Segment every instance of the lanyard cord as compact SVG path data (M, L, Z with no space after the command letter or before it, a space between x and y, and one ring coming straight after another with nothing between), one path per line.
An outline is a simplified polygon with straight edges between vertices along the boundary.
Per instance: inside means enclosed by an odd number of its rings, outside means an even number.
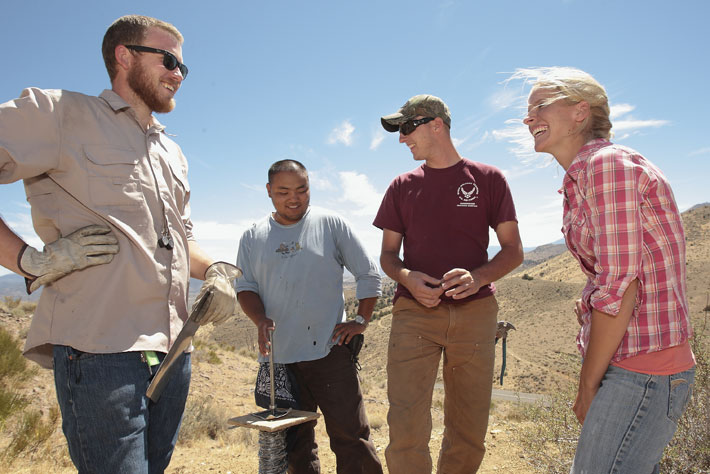
M173 250L174 244L170 231L166 211L166 207L161 195L158 181L152 162L149 148L148 150L148 162L155 184L157 197L160 202L163 220L163 227L160 235L158 239L158 247L165 248L168 250Z

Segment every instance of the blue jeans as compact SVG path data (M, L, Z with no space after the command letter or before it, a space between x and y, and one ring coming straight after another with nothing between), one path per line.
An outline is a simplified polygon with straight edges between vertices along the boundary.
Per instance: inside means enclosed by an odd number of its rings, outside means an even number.
M176 442L188 392L191 373L190 354L182 354L158 402L154 403L144 395L152 377L151 370L141 357L141 352L133 352L102 354L85 353L68 346L56 345L54 349L54 372L57 395L63 421L62 425L72 459L80 474L99 473L121 473L144 474L162 473L168 465ZM161 361L165 354L160 354Z
M675 433L677 424L691 397L695 368L675 374L662 376L637 373L610 365L591 405L582 428L571 473L576 474L647 474L656 473L665 448Z

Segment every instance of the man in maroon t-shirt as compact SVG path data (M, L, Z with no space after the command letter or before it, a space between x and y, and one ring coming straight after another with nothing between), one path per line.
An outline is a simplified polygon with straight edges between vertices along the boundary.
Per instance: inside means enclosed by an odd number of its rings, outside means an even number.
M421 166L394 179L387 191L374 222L375 226L383 230L381 265L386 274L399 283L395 295L387 364L390 442L385 452L389 473L431 473L432 463L428 447L431 431L431 400L439 362L444 351L445 429L438 464L438 472L476 472L483 458L493 377L494 347L498 308L492 283L523 263L523 253L513 201L505 178L498 168L461 158L450 138L451 117L447 105L435 95L417 95L408 100L398 112L381 118L382 126L389 132L399 132L399 141L408 146L415 160L424 161ZM489 227L495 230L501 250L488 261ZM403 260L398 256L404 243Z

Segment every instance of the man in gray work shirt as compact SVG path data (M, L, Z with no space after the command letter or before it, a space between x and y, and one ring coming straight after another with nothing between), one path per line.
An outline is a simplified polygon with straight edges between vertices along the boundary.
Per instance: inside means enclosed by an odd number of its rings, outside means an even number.
M294 160L283 160L273 164L268 171L269 183L265 186L276 210L244 233L240 242L237 263L244 273L237 281L238 300L248 317L257 325L261 362L269 353L269 332L273 330L274 362L288 365L298 384L298 407L303 410L314 411L320 407L337 461L338 473L382 473L382 468L370 436L370 432L355 366L345 345L355 336L365 331L380 292L380 277L376 263L368 257L361 243L344 220L336 214L308 207L310 197L308 175L304 165ZM289 473L320 473L314 429L316 421L298 425L293 444L288 450ZM358 315L353 321L345 322L343 294L343 265L354 275L357 283Z

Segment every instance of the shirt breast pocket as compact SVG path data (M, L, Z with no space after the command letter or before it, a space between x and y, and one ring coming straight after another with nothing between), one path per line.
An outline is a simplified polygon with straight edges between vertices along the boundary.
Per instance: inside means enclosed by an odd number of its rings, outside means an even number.
M572 212L564 216L562 231L568 244L573 248L579 250L581 246L584 250L588 247L589 241L587 218L584 212L579 208L576 212Z
M185 208L188 198L190 190L187 178L186 169L182 166L174 161L168 160L172 178L171 189L176 203L179 207L181 211Z
M83 149L87 160L87 170L89 197L94 205L105 206L139 207L143 200L142 189L138 164L139 158L134 150L122 148L103 146L93 146L85 145Z

